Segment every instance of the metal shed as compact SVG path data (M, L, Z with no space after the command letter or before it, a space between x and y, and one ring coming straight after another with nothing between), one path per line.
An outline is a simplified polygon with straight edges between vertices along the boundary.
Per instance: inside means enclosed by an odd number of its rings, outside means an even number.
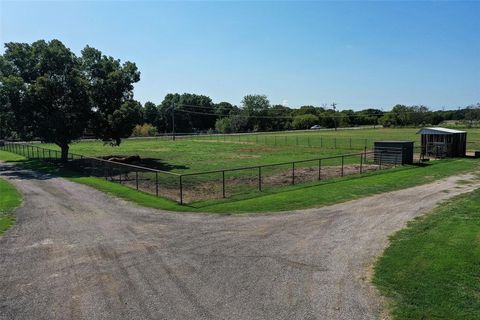
M416 133L421 135L421 144L422 156L430 156L438 158L451 157L464 157L466 154L466 146L467 132L458 130L438 127L432 127L428 128L423 128Z
M375 160L381 157L387 161L397 164L413 164L413 159L414 141L374 141Z

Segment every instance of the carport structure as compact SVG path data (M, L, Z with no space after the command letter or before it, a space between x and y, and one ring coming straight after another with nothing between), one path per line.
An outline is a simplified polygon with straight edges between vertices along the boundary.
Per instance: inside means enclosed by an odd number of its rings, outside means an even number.
M467 132L453 129L438 127L431 127L427 128L423 128L416 133L421 135L421 156L431 156L436 158L455 157L464 157L466 154L466 150Z

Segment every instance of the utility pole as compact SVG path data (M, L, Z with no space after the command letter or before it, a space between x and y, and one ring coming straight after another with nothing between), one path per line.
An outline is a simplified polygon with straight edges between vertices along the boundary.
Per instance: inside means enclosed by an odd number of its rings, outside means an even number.
M172 138L174 142L175 140L175 103L173 103L172 106Z
M334 125L335 131L337 131L336 116L336 105L337 105L334 101L331 106L333 107L334 113L333 119L334 121Z

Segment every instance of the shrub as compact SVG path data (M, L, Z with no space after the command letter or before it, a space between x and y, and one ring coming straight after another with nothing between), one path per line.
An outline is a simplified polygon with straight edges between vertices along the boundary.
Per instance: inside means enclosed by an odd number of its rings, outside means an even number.
M142 125L136 125L132 133L132 136L139 137L144 137L155 136L157 133L157 128L150 124L146 123Z

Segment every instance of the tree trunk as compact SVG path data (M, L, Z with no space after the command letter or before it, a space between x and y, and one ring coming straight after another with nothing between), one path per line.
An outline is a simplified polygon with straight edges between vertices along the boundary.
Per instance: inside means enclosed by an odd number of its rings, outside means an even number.
M69 146L68 144L63 144L58 144L58 145L61 149L61 160L64 164L65 163L68 161L68 156Z

